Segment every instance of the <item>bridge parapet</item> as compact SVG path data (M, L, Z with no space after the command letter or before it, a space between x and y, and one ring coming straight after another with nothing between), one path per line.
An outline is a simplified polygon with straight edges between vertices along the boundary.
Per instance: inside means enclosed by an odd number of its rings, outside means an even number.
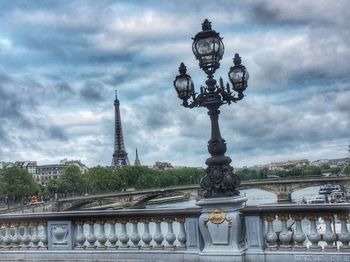
M249 261L282 261L284 258L287 261L349 261L350 253L350 248L349 218L350 204L333 204L329 205L319 204L313 205L285 205L245 207L242 211L245 217L247 233L248 249L245 257L254 259Z
M213 203L208 207L209 217L201 222L202 208L124 210L112 211L89 211L31 214L0 215L0 261L102 261L165 261L170 262L189 261L202 262L218 261L216 255L221 255L230 240L240 231L243 235L238 252L226 253L226 261L254 262L281 261L349 261L350 253L349 212L350 204L304 205L275 205L247 206L239 210L239 214L236 218ZM203 226L214 238L204 235ZM202 253L209 248L210 254ZM235 225L239 225L236 232Z
M199 250L199 239L198 218L200 214L200 208L189 208L187 209L169 209L109 211L44 213L38 214L16 214L0 216L0 261L18 261L36 261L35 257L46 257L45 261L65 260L70 261L88 261L95 259L99 261L110 261L117 258L134 261L161 261L166 255L173 254L168 261L182 261L185 255L190 262L193 255L187 253L191 250ZM57 258L57 252L60 252L61 256ZM84 249L84 256L80 251Z

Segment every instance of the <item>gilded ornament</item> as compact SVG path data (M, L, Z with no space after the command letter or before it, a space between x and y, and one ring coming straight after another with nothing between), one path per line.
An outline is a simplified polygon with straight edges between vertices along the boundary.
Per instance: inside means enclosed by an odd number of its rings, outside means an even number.
M130 221L129 222L133 224L137 224L139 221L139 219L137 218L132 218L128 220Z
M342 214L337 214L337 218L340 220L348 220L349 216L349 215L345 213L340 213Z
M153 218L152 221L156 223L161 223L163 220L163 218Z
M175 218L175 222L176 221L180 223L185 223L185 218L183 217L179 217Z
M231 228L232 226L232 219L228 217L226 213L223 211L219 209L214 209L209 213L208 217L209 218L204 221L204 226L207 227L209 226L207 225L209 221L213 223L214 224L221 224L225 221L229 222L228 223L228 227Z
M170 217L166 217L165 219L164 217L164 222L165 222L169 223L174 222L174 218Z
M266 215L262 218L266 221L273 221L275 219L275 215Z
M287 214L282 214L278 215L278 218L282 221L288 221L289 217L289 215Z
M329 221L333 219L333 218L332 214L324 214L322 217L325 221Z
M318 216L314 214L310 214L306 216L308 220L312 221L316 221L318 218Z
M141 218L140 221L142 223L147 224L145 223L149 223L152 221L148 218Z
M300 214L295 214L291 216L293 220L297 221L301 221L304 217L304 215Z

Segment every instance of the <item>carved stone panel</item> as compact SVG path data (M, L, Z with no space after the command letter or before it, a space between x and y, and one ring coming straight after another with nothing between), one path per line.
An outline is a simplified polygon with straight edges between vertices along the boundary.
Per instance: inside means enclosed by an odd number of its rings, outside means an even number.
M48 224L48 249L51 250L69 250L73 249L73 230L71 221L49 221Z

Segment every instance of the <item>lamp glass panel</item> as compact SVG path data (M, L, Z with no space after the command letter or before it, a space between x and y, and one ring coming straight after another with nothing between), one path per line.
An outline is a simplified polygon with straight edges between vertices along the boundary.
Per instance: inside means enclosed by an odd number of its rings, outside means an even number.
M243 73L242 69L238 68L233 70L230 72L230 77L231 81L235 82L236 83L241 82L243 78Z
M198 40L197 45L197 49L199 54L202 55L207 54L213 52L214 48L214 43L213 38L209 37L210 38L206 38Z
M245 80L246 82L249 78L249 73L246 69L245 71Z
M189 81L185 78L178 78L175 83L176 87L179 93L180 92L187 91L189 88Z
M211 55L205 55L207 56L203 56L202 59L203 63L208 64L208 63L212 63L213 61L213 56Z

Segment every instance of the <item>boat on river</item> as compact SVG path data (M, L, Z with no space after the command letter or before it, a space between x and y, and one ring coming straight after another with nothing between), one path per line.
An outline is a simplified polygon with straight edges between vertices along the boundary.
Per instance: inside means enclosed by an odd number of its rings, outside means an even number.
M319 195L315 196L307 200L307 204L321 204L326 203L326 196L324 195Z
M321 195L328 195L332 193L333 192L341 192L342 190L341 186L340 185L326 184L327 185L320 186L319 193Z

